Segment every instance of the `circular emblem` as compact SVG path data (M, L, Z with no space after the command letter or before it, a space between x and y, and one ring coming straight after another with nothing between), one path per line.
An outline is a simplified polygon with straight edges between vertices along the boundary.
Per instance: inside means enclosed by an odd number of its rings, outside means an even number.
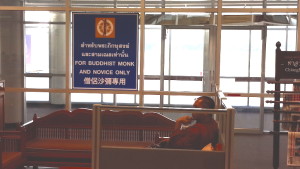
M104 19L100 20L97 24L97 32L102 36L110 36L113 32L114 27L113 24L110 20L106 19Z

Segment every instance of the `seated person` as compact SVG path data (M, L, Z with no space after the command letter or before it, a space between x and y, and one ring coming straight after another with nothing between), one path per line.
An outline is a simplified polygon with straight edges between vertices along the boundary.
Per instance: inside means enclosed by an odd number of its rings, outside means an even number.
M219 133L218 126L216 122L213 118L211 114L193 113L192 117L186 116L180 118L176 120L175 131L171 135L169 139L164 140L158 144L158 147L165 148L190 149L196 149L200 150L204 147L210 143L214 149L218 141L218 137ZM196 108L208 108L213 109L215 106L214 100L209 97L204 96L197 98L193 105ZM186 125L190 123L195 120L197 122L193 125L184 129L181 129L182 124Z

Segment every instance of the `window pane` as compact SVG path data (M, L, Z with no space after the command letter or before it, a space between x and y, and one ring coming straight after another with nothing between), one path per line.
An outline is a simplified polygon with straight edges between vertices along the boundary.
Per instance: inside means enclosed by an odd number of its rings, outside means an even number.
M249 85L250 86L249 93L260 93L261 91L261 82L250 82Z
M66 64L65 36L65 14L61 12L37 11L25 11L25 19L27 24L25 24L24 37L24 44L25 48L24 50L25 56L24 60L25 64L25 76L30 77L36 77L40 76L43 77L48 76L50 79L50 88L66 88L65 80Z
M262 8L263 6L263 1L259 1L247 0L238 0L234 1L230 0L222 0L223 9L224 8Z
M95 104L107 104L112 105L110 104L115 104L114 99L115 98L116 98L116 102L118 105L122 105L126 104L135 105L139 104L139 98L137 95L131 94L115 94L117 95L111 94L103 94L85 93L72 93L71 98L72 106L73 110L76 106L83 104L85 108L92 108L92 105Z
M262 52L262 47L261 30L251 30L250 33L251 37L250 48L250 77L261 77L261 70Z
M168 102L172 105L184 105L188 107L193 107L193 104L195 100L196 97L197 99L197 96L170 96L170 102Z
M221 90L224 92L228 92L241 93L247 93L248 89L248 83L246 82L236 82L235 78L221 78L220 81L221 86Z
M297 0L283 0L285 1L271 0L262 1L244 0L239 0L235 1L229 0L222 0L223 7L226 8L261 8L266 4L267 7L270 8L297 8Z
M102 98L101 94L87 93L72 93L71 96L71 102L78 103L91 103L100 104L102 100Z
M261 79L262 49L261 30L251 30L247 29L238 30L241 28L237 27L237 29L227 30L222 30L221 57L220 85L223 92L244 93L261 93L260 87L261 89L260 83ZM234 34L236 36L231 36Z
M168 31L170 35L168 39L170 43L170 53L169 51L170 56L169 61L170 59L170 71L167 69L165 70L166 74L174 75L191 76L198 76L203 75L203 65L204 43L204 35L205 31L196 29L173 29ZM190 40L191 36L196 40Z
M54 6L52 7L61 6L65 6L66 4L65 0L57 0L45 1L41 0L43 1L39 0L25 0L24 3L25 6L41 7L49 7ZM22 2L21 0L20 2Z
M103 94L103 98L102 102L107 103L113 103L114 99L114 95L112 94Z
M159 0L147 0L145 1L147 9L148 8L213 8L217 7L217 2L219 1L203 0L199 0L181 1L167 0L163 1Z
M37 102L49 101L49 93L35 92L27 92L25 98L26 96L26 101L39 101Z
M145 95L144 97L144 101L145 105L150 105L150 106L154 105L155 106L159 106L160 102L160 96L158 95Z
M95 8L130 8L135 8L140 7L140 5L141 1L139 0L97 0L85 1L71 0L71 3L72 7L83 7L90 8L88 7Z
M273 26L272 27L268 27L267 45L266 50L266 77L275 77L275 63L276 57L275 53L276 47L276 43L279 42L281 43L281 50L284 51L288 50L293 51L295 50L296 45L295 41L296 41L296 35L295 27L278 26L277 27Z
M297 0L284 0L280 1L274 0L267 0L266 3L268 8L297 8Z
M27 77L26 80L26 88L30 88L43 89L49 88L49 78L41 78ZM45 92L27 92L26 95L26 101L49 101L49 93Z
M159 91L160 89L160 81L158 80L145 80L144 85L145 90L149 91L153 90L151 91Z
M203 70L205 47L205 39L205 30L201 29L168 29L167 32L165 58L165 65L164 69L165 79L170 79L165 81L165 91L203 91L202 79L203 75ZM191 41L190 38L191 37L195 38L196 40Z
M47 24L38 24L40 25L34 24L30 24L32 25L25 25L25 58L25 72L28 73L49 73L49 25Z
M49 78L33 77L27 77L26 80L26 88L37 88L42 89L49 88Z
M117 103L120 104L129 104L134 105L138 104L138 97L135 96L137 95L129 94L118 94L116 95L117 99Z
M23 19L27 22L56 22L56 24L64 24L59 22L65 22L65 12L63 11L25 11L24 14L25 18Z
M180 81L172 80L174 81L170 81L170 91L185 91L196 92L203 91L200 89L203 89L203 85L202 82L198 81Z
M222 30L221 55L221 61L220 76L248 77L249 53L249 39L250 41L249 34L249 30ZM231 36L234 34L236 36Z
M144 54L145 59L144 72L145 75L160 75L161 65L160 57L161 55L161 31L160 27L162 26L147 26L145 30L145 56Z

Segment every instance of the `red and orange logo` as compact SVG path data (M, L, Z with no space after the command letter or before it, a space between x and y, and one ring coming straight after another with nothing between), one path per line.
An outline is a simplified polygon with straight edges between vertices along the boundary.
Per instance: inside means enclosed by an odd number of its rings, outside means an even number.
M115 18L96 18L95 28L95 32L96 38L115 38Z

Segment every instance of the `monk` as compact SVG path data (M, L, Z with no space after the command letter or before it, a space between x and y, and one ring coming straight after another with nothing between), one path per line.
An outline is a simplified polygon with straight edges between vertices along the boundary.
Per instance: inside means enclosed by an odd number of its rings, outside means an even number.
M196 149L200 150L207 145L211 143L212 147L215 148L218 141L219 130L216 122L213 118L211 114L193 113L192 117L186 116L180 118L176 120L175 131L171 135L169 139L161 142L159 147L164 148L189 149ZM212 109L215 107L215 103L212 98L205 96L197 98L193 105L196 108L207 108ZM193 125L184 129L181 128L182 124L187 125L193 121L197 121Z

